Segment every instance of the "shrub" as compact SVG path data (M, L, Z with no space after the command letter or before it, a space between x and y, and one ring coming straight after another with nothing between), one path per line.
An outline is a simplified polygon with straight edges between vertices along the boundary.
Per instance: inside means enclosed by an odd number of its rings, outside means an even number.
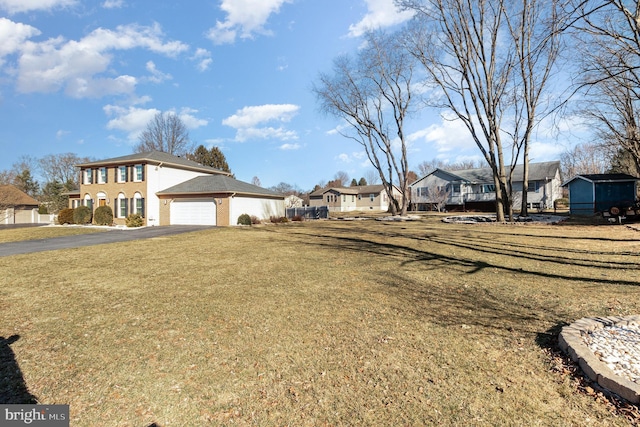
M129 227L140 227L144 225L144 221L141 215L136 213L135 214L131 214L126 217L125 222L126 226Z
M247 214L242 214L238 217L237 224L240 225L251 225L252 223L251 217Z
M94 222L99 225L112 225L113 221L113 212L110 206L100 206L95 210L94 217Z
M569 206L569 200L566 198L560 198L554 201L554 208L558 209L561 208L565 208Z
M73 215L73 219L76 224L80 224L82 225L91 223L92 217L92 213L91 209L87 206L78 206L74 211Z
M49 212L47 206L43 205L39 205L38 209L38 213L44 215L49 214Z
M304 219L304 217L300 215L295 215L292 217L292 221L297 222L302 222Z
M271 222L276 224L281 223L285 223L289 222L288 218L284 217L271 216L270 219Z
M74 224L74 209L70 208L64 208L66 209L61 209L59 213L58 214L58 218L57 220L59 225L70 224Z
M251 218L251 223L254 224L261 224L261 219L254 215L252 215Z

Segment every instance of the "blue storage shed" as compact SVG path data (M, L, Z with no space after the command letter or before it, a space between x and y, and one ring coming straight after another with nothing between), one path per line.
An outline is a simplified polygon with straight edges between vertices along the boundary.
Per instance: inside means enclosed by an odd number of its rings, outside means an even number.
M627 174L585 174L581 175L577 175L562 185L569 188L569 197L570 213L574 215L591 215L598 212L604 212L613 207L625 208L633 206L636 201L637 195L636 184L640 179Z

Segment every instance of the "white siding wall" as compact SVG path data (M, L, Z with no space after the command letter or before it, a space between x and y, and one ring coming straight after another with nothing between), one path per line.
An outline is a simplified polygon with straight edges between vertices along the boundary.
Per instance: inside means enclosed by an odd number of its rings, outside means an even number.
M238 217L242 214L246 214L257 217L264 220L268 220L272 216L283 217L285 214L284 199L267 199L236 196L231 198L230 209L230 225L236 225Z
M160 201L156 194L157 192L168 188L183 182L199 176L209 175L205 173L190 171L163 166L147 165L145 173L146 173L145 179L147 183L147 188L148 194L145 195L147 208L146 213L148 225L159 225L159 217Z

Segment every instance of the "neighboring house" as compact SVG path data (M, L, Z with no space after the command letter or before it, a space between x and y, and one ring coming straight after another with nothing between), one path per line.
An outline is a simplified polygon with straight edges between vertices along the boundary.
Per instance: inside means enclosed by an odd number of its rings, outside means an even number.
M286 196L284 200L285 206L286 209L295 208L299 208L303 207L304 203L303 199L297 196L292 194L293 195Z
M458 210L495 211L495 188L492 170L488 168L471 169L450 171L439 169L416 181L410 185L413 210L435 210L438 206L454 211ZM529 208L536 209L552 209L554 201L562 197L560 166L560 161L538 163L530 163L529 168L527 202ZM523 184L523 165L517 165L513 173L512 181L514 206L517 210L522 196Z
M100 206L110 206L114 214L114 224L123 225L127 216L136 213L142 216L146 225L166 225L183 224L206 225L236 225L238 216L244 213L268 220L272 216L284 216L284 197L269 190L231 178L229 173L163 152L153 151L80 164L81 182L79 193L70 195L70 207L88 206L93 210Z
M390 201L383 185L369 185L365 186L341 187L326 188L314 191L310 195L310 206L315 207L324 206L328 206L330 212L367 211L388 211ZM394 187L394 197L399 199L400 195L400 191Z
M562 185L568 188L569 196L570 213L576 215L591 215L597 212L604 212L613 207L619 208L632 206L635 202L637 197L637 183L640 179L626 174L586 174L582 175L577 175Z
M39 217L38 212L39 202L13 185L0 185L0 224L18 224L39 223Z

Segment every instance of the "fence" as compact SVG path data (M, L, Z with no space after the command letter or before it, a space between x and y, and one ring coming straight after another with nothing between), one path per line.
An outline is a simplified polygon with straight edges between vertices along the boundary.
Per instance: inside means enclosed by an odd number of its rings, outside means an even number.
M305 219L328 219L329 213L328 206L322 206L316 207L306 206L308 207L288 208L286 210L286 218L291 219L295 216L299 216Z

